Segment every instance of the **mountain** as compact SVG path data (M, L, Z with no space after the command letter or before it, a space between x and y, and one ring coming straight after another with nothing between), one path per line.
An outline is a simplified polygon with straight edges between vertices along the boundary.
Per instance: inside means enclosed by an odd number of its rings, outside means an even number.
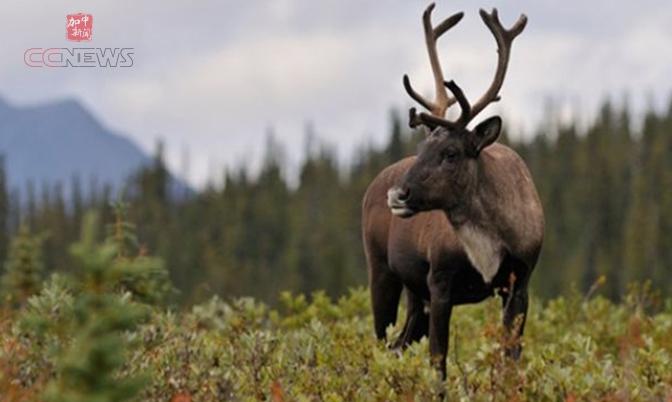
M38 191L45 184L51 187L59 181L63 184L65 197L70 196L68 189L74 177L78 177L85 194L89 192L93 183L109 183L116 189L137 169L152 162L152 157L146 154L136 145L128 139L111 131L105 127L87 110L77 101L67 100L27 107L15 107L0 99L0 153L4 154L7 175L10 189L18 189L21 194L25 194L27 183L31 180ZM174 184L183 190L189 189L187 185L173 178Z

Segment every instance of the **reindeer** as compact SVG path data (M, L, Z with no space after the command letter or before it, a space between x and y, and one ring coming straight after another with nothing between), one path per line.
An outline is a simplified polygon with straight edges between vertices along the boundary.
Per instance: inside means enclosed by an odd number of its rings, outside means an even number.
M407 94L431 113L410 111L410 127L424 126L431 129L415 156L406 158L384 169L369 186L363 199L363 232L376 336L385 341L387 327L395 323L402 290L407 292L407 318L399 339L391 346L401 348L428 335L432 362L445 379L450 320L453 306L479 302L498 293L502 297L504 325L512 338L518 340L523 333L528 305L528 283L541 249L544 233L544 219L541 204L529 171L521 158L510 148L495 142L500 134L502 121L498 116L487 118L471 130L466 127L486 106L500 99L499 94L506 73L512 42L524 29L527 19L523 14L508 31L501 25L496 8L490 14L480 9L480 16L495 38L499 55L494 80L483 96L472 106L459 86L453 81L445 82L436 49L437 39L461 20L463 13L458 13L432 28L431 17L434 3L423 14L425 39L435 82L436 96L432 102L419 95L411 86L408 76L404 74L403 81ZM447 108L456 103L462 108L459 117L453 121L444 118ZM521 347L519 340L506 347L506 355L519 359Z

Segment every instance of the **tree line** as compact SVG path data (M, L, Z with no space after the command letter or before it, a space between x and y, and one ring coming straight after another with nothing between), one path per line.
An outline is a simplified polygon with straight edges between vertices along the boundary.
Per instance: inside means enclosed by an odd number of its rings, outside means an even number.
M134 252L162 257L178 291L178 302L194 303L214 294L229 297L248 295L273 303L284 289L301 294L324 289L331 297L345 294L351 287L367 284L360 225L362 196L371 180L386 166L415 152L417 144L425 135L422 130L410 131L398 113L392 113L387 143L380 147L362 147L347 167L340 164L333 149L310 140L296 183L290 183L279 147L271 138L259 173L242 167L224 172L223 186L210 185L196 193L178 197L171 190L171 179L159 147L153 163L140 169L130 177L123 193L128 219L138 228ZM672 232L672 103L666 112L648 111L641 129L633 130L629 107L617 108L607 101L594 121L584 127L575 123L542 125L530 141L510 141L504 133L501 139L518 151L530 167L546 212L546 239L532 282L533 293L545 298L564 294L573 286L584 292L606 279L601 291L618 300L632 281L650 281L668 296L672 293L672 247L666 236ZM5 169L0 165L0 261L6 260L9 241L23 229L41 237L44 272L76 270L67 246L76 241L86 211L96 210L102 222L113 222L115 210L111 203L120 197L109 184L83 195L79 179L73 178L67 198L59 184L38 189L28 183L24 200L19 198L15 189L8 189Z

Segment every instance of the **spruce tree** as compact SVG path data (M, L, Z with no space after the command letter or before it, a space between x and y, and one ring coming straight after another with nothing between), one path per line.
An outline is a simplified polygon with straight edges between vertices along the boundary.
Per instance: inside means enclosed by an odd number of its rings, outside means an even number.
M96 240L98 229L97 216L91 213L85 219L81 241L71 247L71 253L81 264L83 270L77 284L78 291L75 295L70 318L56 325L67 325L67 331L57 331L72 334L72 341L57 353L56 364L57 376L48 386L45 392L45 400L53 402L117 402L131 400L142 388L146 381L144 378L120 378L117 373L125 361L125 353L128 343L122 332L132 330L147 317L149 310L144 306L133 301L128 292L119 293L119 281L128 276L131 269L140 275L147 266L118 264L118 250L114 243L108 242L101 245ZM39 317L32 317L30 321L44 333L55 332L50 323L39 323Z
M20 229L18 234L11 244L9 252L9 257L5 265L5 271L0 280L2 295L4 302L15 308L20 306L32 295L39 291L43 276L44 268L42 256L42 247L45 237L44 235L33 236L28 228L25 224Z
M6 167L4 155L0 155L0 261L6 261L9 242L9 215L10 197L7 186Z

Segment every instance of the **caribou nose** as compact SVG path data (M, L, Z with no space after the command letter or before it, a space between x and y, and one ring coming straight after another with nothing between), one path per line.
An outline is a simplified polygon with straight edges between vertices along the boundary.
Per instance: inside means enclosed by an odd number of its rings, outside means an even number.
M396 186L388 190L387 197L387 203L390 208L392 213L396 216L403 218L408 218L415 215L416 211L408 205L411 193L408 188L402 188Z
M388 190L387 196L388 200L388 204L393 204L404 203L409 200L410 196L410 189L406 188L402 188L395 186Z
M408 188L403 189L399 188L398 187L397 199L400 201L405 202L409 200L410 196L410 189Z

